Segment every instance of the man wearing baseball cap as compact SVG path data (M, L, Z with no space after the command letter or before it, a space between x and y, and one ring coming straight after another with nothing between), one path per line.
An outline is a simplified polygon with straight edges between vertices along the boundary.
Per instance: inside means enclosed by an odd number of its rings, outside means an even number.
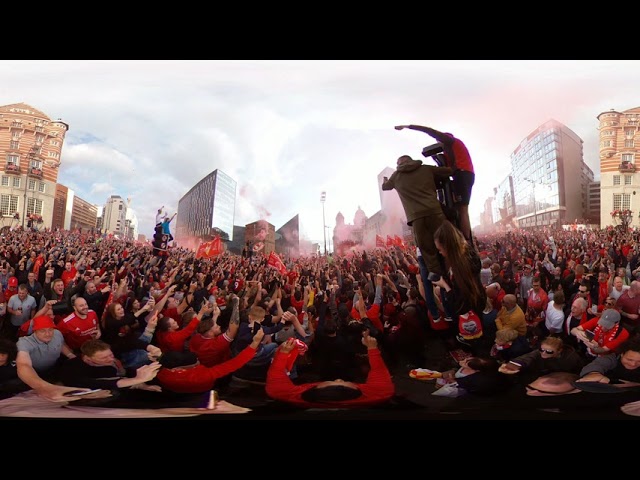
M601 317L595 317L576 327L571 330L571 334L573 335L587 347L587 351L591 356L595 357L615 352L618 347L628 339L630 334L625 328L620 325L621 314L615 309L608 309L603 311ZM594 333L592 339L588 338L591 336L588 332Z
M56 328L50 315L41 315L32 320L32 334L20 338L17 343L18 352L16 362L18 377L28 386L33 389L40 395L53 401L69 400L65 393L79 389L74 387L65 387L50 383L54 377L56 365L62 354L70 359L75 357L74 353L64 342L62 334Z

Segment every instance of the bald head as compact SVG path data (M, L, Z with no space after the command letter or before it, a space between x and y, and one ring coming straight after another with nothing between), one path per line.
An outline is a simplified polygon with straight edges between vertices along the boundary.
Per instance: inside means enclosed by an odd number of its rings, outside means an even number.
M507 310L510 310L514 308L517 304L517 300L515 295L511 294L506 294L508 295L505 295L502 302L504 306Z

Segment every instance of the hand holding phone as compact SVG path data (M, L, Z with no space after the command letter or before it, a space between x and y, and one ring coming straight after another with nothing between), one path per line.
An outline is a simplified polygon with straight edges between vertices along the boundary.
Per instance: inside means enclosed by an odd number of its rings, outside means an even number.
M64 393L64 396L79 396L88 395L94 393L99 392L103 389L91 389L89 390L74 390Z

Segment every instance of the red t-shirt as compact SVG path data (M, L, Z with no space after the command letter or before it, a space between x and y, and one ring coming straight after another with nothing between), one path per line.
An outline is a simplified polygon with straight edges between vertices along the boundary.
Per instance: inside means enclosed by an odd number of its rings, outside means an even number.
M334 408L355 407L385 403L395 394L395 387L389 372L378 349L368 349L368 355L370 367L366 382L357 384L362 393L360 397L344 401L325 403L313 403L303 400L301 396L307 390L316 386L319 382L306 383L298 385L294 384L287 374L286 366L290 362L289 356L297 356L299 353L298 349L294 349L289 354L285 354L278 350L268 371L265 388L268 396L276 400L284 401L304 408Z
M174 331L156 332L156 336L159 348L165 353L171 351L177 351L179 352L184 351L184 346L185 342L195 331L200 320L196 317L183 329Z
M605 347L613 352L625 341L629 338L629 332L621 326L619 322L611 329L606 333L598 323L599 319L600 318L596 317L580 325L585 330L589 330L594 332L594 336L593 340L597 342L600 347ZM589 348L591 354L596 355L590 350Z
M78 350L82 344L91 339L97 334L99 321L97 315L94 310L89 310L85 319L76 315L75 312L67 316L58 323L57 327L63 335L66 344L73 350Z
M201 334L194 334L189 343L189 350L196 354L200 363L207 367L211 367L221 363L231 358L231 349L230 347L231 341L224 333L213 338L209 338L205 337Z
M173 369L161 368L156 377L163 390L167 390L179 393L199 393L211 390L216 380L229 374L237 370L254 357L256 350L250 346L248 346L236 356L227 361L212 367L207 367L201 364L195 366L190 368L177 368Z
M77 272L76 268L72 266L70 270L65 269L61 275L61 280L62 278L65 288L66 288L71 281L75 278L78 272Z

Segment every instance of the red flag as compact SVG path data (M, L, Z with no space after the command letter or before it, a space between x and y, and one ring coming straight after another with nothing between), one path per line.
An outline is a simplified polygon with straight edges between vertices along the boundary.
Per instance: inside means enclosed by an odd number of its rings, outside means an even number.
M207 256L206 252L208 251L207 249L211 247L211 242L205 242L201 243L197 250L196 255L196 259L202 258Z
M268 265L272 267L277 269L282 275L286 275L287 274L287 270L284 264L280 258L276 253L272 251L269 256L268 259Z
M220 237L216 236L214 239L208 242L205 242L200 245L196 253L196 259L201 258L212 258L222 253L222 245Z
M386 246L388 247L392 247L394 246L394 242L392 238L388 235L387 234Z
M395 245L400 247L403 248L404 248L404 244L402 239L397 235L395 235L394 242Z
M385 247L385 243L383 237L379 235L376 235L376 247L379 248L383 248Z

